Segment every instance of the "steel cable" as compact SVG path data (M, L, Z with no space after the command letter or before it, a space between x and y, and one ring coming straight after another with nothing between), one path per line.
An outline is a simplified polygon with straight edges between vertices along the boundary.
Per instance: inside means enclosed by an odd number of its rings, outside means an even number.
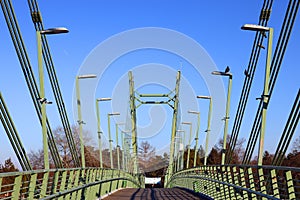
M272 165L276 166L280 166L282 162L288 147L290 143L295 130L298 124L300 115L300 90L298 90L298 93L296 97L295 101L293 105L289 116L285 127L282 135L279 141L279 143L275 152L275 154L272 161Z
M288 42L293 26L297 13L299 5L299 0L296 0L291 3L293 1L291 0L289 3L284 20L278 41L276 47L274 55L272 59L271 66L271 72L269 86L269 100L270 100L276 81L278 74L284 55ZM256 142L260 131L261 122L262 102L260 102L252 128L249 141L248 142L243 161L243 164L247 164L249 163L253 153L255 145Z
M3 11L6 22L16 51L26 82L34 104L38 117L41 123L41 106L37 99L39 98L39 92L30 63L20 31L17 22L11 2L8 0L2 0L1 3L1 7ZM55 144L52 132L50 126L48 119L47 122L47 131L49 147L54 163L56 167L62 167L62 165L58 152L57 148Z
M69 121L67 115L64 103L61 92L56 74L50 52L47 40L45 35L42 35L43 55L43 56L51 85L57 105L60 116L67 140L74 163L76 167L80 167L80 162L75 143L73 138L71 129ZM30 9L31 14L33 18L34 25L36 30L39 31L44 29L42 21L42 17L40 11L39 11L37 2L34 0L28 0L28 4Z
M230 138L228 151L226 154L226 163L230 163L237 140L240 128L242 123L243 117L245 110L251 87L260 53L261 48L259 46L263 41L264 38L262 33L258 32L257 31L254 41L247 70L248 76L245 76L244 84L242 90L238 107L234 122L232 133ZM260 17L259 24L265 26L267 25L268 20L270 16L270 11L272 7L273 1L274 0L265 0L262 7Z
M0 119L2 123L6 133L8 137L21 166L23 170L23 171L27 171L32 170L32 168L30 162L28 158L24 147L18 134L12 119L9 113L1 93L0 91Z

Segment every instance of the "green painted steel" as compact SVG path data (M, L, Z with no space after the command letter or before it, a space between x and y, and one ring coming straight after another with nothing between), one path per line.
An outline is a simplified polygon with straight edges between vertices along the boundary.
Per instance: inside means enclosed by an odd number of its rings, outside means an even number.
M76 88L77 104L77 113L78 117L79 131L80 144L81 166L83 168L85 168L85 163L84 148L84 144L82 132L83 130L82 126L83 124L81 110L80 92L79 80L78 75L76 78Z
M177 73L175 89L175 95L173 98L174 105L173 106L173 115L172 124L171 137L170 150L170 154L168 170L166 178L168 181L168 179L174 172L174 152L175 138L177 129L178 117L179 99L179 89L181 77L181 73L179 70Z
M102 151L102 145L101 134L102 134L100 122L100 111L98 102L99 102L96 98L96 107L97 123L97 131L98 137L99 153L99 159L100 165L99 165L102 169L103 167Z
M229 117L230 103L231 96L232 80L232 76L233 75L229 74L228 88L227 95L226 112L224 120L225 120L224 130L223 141L222 157L221 164L224 165L225 163L226 147L227 142L228 126Z
M41 34L41 32L40 31L36 31L37 44L38 54L38 62L39 82L40 88L39 93L39 97L41 104L42 125L43 150L44 156L44 167L45 169L49 169L49 158L47 136L47 129L46 125L47 121L46 114L46 103L47 103L45 95L44 80L44 73L43 66L42 53Z
M190 189L208 196L214 199L299 199L300 197L299 181L298 176L300 172L299 168L268 166L233 165L220 165L216 166L204 166L196 168L192 168L180 171L174 174L165 185L170 188L175 187L182 187Z
M196 167L197 161L198 144L199 137L200 121L200 111L197 115L197 129L195 139L196 145L195 143L194 154L194 162L193 167Z
M0 120L7 135L13 149L17 158L18 158L19 163L24 171L28 170L32 170L32 166L31 165L24 147L15 126L11 116L9 112L1 92L0 93Z
M190 150L191 144L192 130L192 123L190 123L189 126L190 126L189 133L188 145L187 146L188 149L186 163L186 168L188 169L189 168L190 156Z
M111 133L110 116L112 115L108 114L107 113L108 128L109 144L110 161L110 168L114 168L113 161L112 145L113 139L112 141Z
M116 123L116 141L117 155L117 164L118 168L116 169L120 170L120 152L119 139L119 135L118 131L119 127L120 124Z
M135 99L134 83L133 76L131 71L129 71L128 74L129 78L130 100L131 120L131 125L132 139L133 157L133 171L136 175L138 171L138 163L137 144L137 138L136 119L136 110Z
M72 169L63 169L39 170L18 172L0 173L0 198L5 197L5 199L50 199L54 198L63 199L95 199L106 194L123 187L144 187L143 175L139 174L130 174L123 171L111 169L89 168L81 169L83 168L74 168Z
M269 99L269 88L270 72L271 64L272 50L273 32L273 28L269 28L268 35L268 44L266 60L265 75L264 87L262 99L263 103L261 117L262 120L261 123L260 137L259 144L258 161L258 165L262 165L264 149L264 139L266 127L266 118L267 110Z

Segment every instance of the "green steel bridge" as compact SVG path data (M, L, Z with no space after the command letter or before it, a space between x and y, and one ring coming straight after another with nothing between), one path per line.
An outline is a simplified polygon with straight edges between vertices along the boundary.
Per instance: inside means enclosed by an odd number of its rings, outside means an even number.
M300 99L300 91L298 91L275 153L270 165L264 165L263 160L266 114L288 41L296 18L300 0L290 0L281 32L272 56L273 28L268 26L273 0L265 0L260 15L258 25L245 24L242 29L256 32L248 67L245 71L245 80L229 141L227 141L232 75L229 67L224 71L216 71L212 74L228 77L228 86L226 110L224 121L224 127L223 148L221 152L221 162L217 165L208 165L207 160L207 141L206 145L206 153L203 165L197 167L195 155L192 163L189 158L191 153L188 144L188 152L186 166L183 166L184 155L175 144L180 120L178 116L181 72L178 71L174 86L174 90L168 94L140 94L135 90L133 74L130 70L128 75L130 89L130 124L131 130L130 147L118 146L118 158L121 151L125 154L122 158L126 158L130 164L126 165L124 160L121 168L118 160L118 166L113 167L111 139L109 137L110 147L110 168L104 167L100 150L100 167L86 167L83 141L80 145L80 151L76 147L52 60L46 35L69 32L65 29L44 29L41 13L36 0L27 0L38 40L39 88L36 82L12 5L10 0L1 0L1 6L30 94L42 127L44 155L44 169L34 170L31 164L3 97L0 92L0 118L5 131L23 171L0 173L0 199L94 199L106 197L113 199L113 192L118 191L115 199L215 199L300 199L300 167L282 167L282 163L299 121ZM164 104L170 106L173 111L169 163L164 174L164 189L160 188L145 189L145 174L139 169L138 154L138 142L136 109L143 104ZM257 62L264 42L266 43L266 64L264 88L244 156L241 164L232 164L233 152L235 148ZM47 70L63 127L71 153L75 168L65 168L57 149L52 131L46 115L46 104L49 103L45 97L43 70L43 62ZM76 77L79 133L82 142L83 122L81 118L80 95L78 81L84 78L92 78L94 75L82 75ZM213 100L211 96L197 96L210 101L206 140L209 140L211 111ZM250 162L257 142L259 142L259 147L257 163L253 166ZM53 159L54 167L50 168L48 151ZM98 101L105 101L110 99L96 99L96 107L98 111ZM148 101L149 98L166 99L157 101ZM99 140L101 138L101 129L98 123ZM198 134L195 139L197 148ZM119 113L110 113L111 116ZM193 152L197 155L197 149ZM188 166L191 162L194 166Z

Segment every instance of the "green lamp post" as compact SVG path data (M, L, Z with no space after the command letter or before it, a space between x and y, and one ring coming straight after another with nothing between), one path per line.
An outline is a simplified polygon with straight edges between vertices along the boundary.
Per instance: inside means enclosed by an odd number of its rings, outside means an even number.
M118 170L120 170L120 152L119 139L118 128L119 130L119 125L123 125L126 124L122 122L120 123L116 123L116 143L117 147L116 145L117 149L117 160Z
M197 129L195 138L195 142L194 157L194 162L193 167L196 167L197 157L198 143L199 137L200 121L200 112L196 111L188 111L188 113L192 114L196 114L197 116Z
M109 142L110 158L110 167L113 169L114 168L113 161L112 147L112 143L113 141L111 136L110 121L110 117L113 116L120 115L120 113L109 113L107 114L108 120L108 128Z
M264 141L266 125L266 120L267 110L269 99L269 88L270 70L271 62L272 50L273 32L273 28L259 25L251 24L246 24L241 27L242 30L259 31L264 32L268 32L268 44L266 60L265 72L264 87L263 95L262 95L261 99L263 102L263 109L261 115L261 121L262 119L261 126L260 137L259 144L258 161L258 165L261 166L262 165L264 146Z
M211 129L210 131L211 118L212 104L212 97L210 96L197 96L197 98L204 99L209 99L210 103L209 102L209 107L208 118L207 123L206 138L205 147L205 151L204 166L208 165L207 164L208 150L208 146L210 133Z
M85 163L84 150L83 133L83 128L82 126L84 122L82 120L81 108L80 93L79 80L81 79L85 79L96 78L96 75L92 74L88 74L86 75L82 75L76 76L76 86L77 104L78 116L79 132L80 144L81 158L81 162L82 168L85 168Z
M186 163L187 161L186 166L187 170L189 167L190 152L191 139L192 135L192 123L190 122L182 122L182 124L189 125L190 127L190 131L188 143L187 147L188 149L187 158Z
M184 153L185 141L186 133L185 135L185 130L178 130L176 131L182 133L181 136L181 137L180 153L181 153L180 167L181 171L184 167Z
M103 164L102 151L102 139L101 135L102 133L100 123L100 113L99 102L104 101L109 101L112 99L110 98L98 98L97 100L96 98L96 103L97 119L97 129L98 137L99 153L99 157L100 167L103 168Z
M228 76L229 78L228 88L227 95L226 112L224 120L225 121L224 132L223 139L223 143L222 156L221 165L223 165L225 164L226 146L227 142L228 128L229 115L230 105L231 92L232 82L232 75L233 74L229 73L230 69L228 66L225 71L226 72L214 71L212 73L213 75Z
M43 146L44 156L44 168L46 169L50 169L49 162L48 144L47 137L47 129L46 125L47 121L46 114L46 104L51 104L51 102L48 102L46 98L45 98L44 77L43 63L42 56L42 52L41 35L59 34L64 33L68 33L69 31L68 29L61 27L57 28L52 28L44 30L36 31L37 44L38 62L39 82L40 87L39 96L39 100L41 104L42 125Z

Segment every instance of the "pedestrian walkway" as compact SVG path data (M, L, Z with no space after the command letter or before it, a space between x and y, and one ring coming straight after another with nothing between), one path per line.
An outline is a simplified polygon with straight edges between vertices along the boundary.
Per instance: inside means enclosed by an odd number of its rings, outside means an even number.
M106 200L178 200L197 200L201 199L202 200L206 200L210 198L208 198L202 197L191 191L179 188L143 188L145 189L139 188L126 188L128 189L123 189L112 194L103 199Z

